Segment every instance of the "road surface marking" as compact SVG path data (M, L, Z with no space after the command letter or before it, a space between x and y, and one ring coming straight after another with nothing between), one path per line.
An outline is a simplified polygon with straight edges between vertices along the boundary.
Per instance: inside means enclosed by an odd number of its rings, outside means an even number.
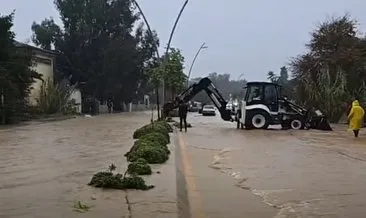
M184 176L186 181L188 197L190 211L192 218L205 218L206 216L204 212L202 199L196 184L195 177L191 163L191 159L188 151L187 150L186 144L183 137L181 133L178 133L181 157L182 160Z

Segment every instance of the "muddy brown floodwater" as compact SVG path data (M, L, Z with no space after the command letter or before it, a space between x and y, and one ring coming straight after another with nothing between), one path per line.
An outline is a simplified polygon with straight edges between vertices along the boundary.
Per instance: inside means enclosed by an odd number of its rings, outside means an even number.
M89 118L83 117L59 122L39 123L7 129L0 129L0 217L35 217L39 218L46 217L105 217L108 213L107 217L129 217L129 213L124 192L117 191L103 191L85 185L90 181L92 175L98 171L107 169L109 164L114 163L119 171L125 171L126 165L124 154L132 144L132 134L135 129L149 122L150 118L148 113L127 113L114 115L105 115ZM91 207L91 211L84 214L75 211L74 204L80 202Z
M366 217L366 129L362 129L360 139L354 139L351 132L348 133L346 125L336 125L333 132L325 132L314 130L293 131L289 130L237 130L235 123L224 122L218 117L206 117L196 114L190 116L187 121L193 124L192 131L183 134L192 157L193 168L196 174L197 188L200 192L207 217L214 218L224 217L228 218L251 217L273 217L277 218L294 217L338 217L357 218Z

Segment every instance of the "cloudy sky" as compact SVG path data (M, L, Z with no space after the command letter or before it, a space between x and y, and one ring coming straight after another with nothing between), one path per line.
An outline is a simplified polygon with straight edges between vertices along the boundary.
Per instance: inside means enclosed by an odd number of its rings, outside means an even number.
M305 51L304 45L309 39L309 32L320 22L332 16L341 16L348 13L359 22L361 31L366 31L366 19L365 14L366 0L278 0L274 1L266 0L249 1L243 0L227 0L225 4L223 0L190 0L177 29L171 46L181 48L186 60L186 71L188 71L191 62L196 51L204 41L208 47L199 56L192 72L192 77L204 76L211 72L230 73L232 79L237 79L242 73L249 80L265 80L267 72L271 70L277 72L281 66L286 65L291 58ZM33 21L39 22L46 17L54 17L59 24L58 14L53 5L53 0L0 0L0 14L6 14L16 9L14 30L17 35L17 39L24 42L30 39L31 33L30 27ZM184 0L138 0L152 27L158 32L162 46L166 45L171 28Z

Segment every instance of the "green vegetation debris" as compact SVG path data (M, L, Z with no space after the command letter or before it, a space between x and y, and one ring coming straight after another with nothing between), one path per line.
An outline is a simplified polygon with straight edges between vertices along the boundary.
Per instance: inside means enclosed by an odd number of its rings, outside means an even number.
M139 140L144 141L149 141L157 143L162 145L166 145L170 143L170 138L168 134L168 136L159 132L154 132L147 134L141 137Z
M141 158L140 158L133 162L128 165L128 167L127 172L131 175L150 175L152 174L152 170L148 163L145 159Z
M149 164L158 164L165 163L169 158L169 152L170 152L167 148L160 146L150 146L153 144L147 145L149 144L143 145L145 144L136 145L135 143L136 148L131 152L127 153L127 160L131 162L133 162L140 158L144 158Z
M157 121L153 122L153 125L160 125L166 128L168 132L173 132L173 129L171 125L166 121Z
M133 162L140 158L144 159L150 164L158 164L165 163L169 158L170 152L167 145L170 141L169 133L173 130L171 126L165 121L155 121L150 124L142 127L134 132L134 138L139 138L134 144L130 150L125 155L128 161Z
M81 203L81 201L76 202L73 206L74 209L73 210L80 213L84 213L88 211L89 211L89 210L91 207L87 205Z
M166 120L166 122L171 123L169 122L173 122L175 121L171 118L173 117L168 117Z
M133 137L134 139L138 139L143 136L150 133L157 132L158 132L166 136L167 137L169 137L169 132L170 132L168 128L164 125L154 122L153 123L146 125L138 129L134 132Z
M119 189L123 190L127 189L131 189L148 190L154 187L155 186L150 185L146 185L145 180L144 182L143 178L137 176L125 177L121 174L115 174L115 175L111 172L97 172L92 178L89 184L88 185L99 188L114 189Z
M180 123L175 121L174 120L173 126L177 127L175 128L180 128ZM189 123L187 123L187 128L192 128L192 125ZM184 128L184 123L183 126Z

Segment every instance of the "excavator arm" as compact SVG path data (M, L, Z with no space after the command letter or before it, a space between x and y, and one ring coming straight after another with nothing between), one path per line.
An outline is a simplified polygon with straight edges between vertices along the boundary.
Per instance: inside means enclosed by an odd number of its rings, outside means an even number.
M199 82L192 85L178 96L176 97L174 101L164 104L163 109L165 115L166 115L172 110L179 107L179 101L182 100L186 103L192 99L196 95L201 91L205 91L215 106L216 106L220 113L222 119L226 121L230 121L233 122L234 120L231 115L231 111L226 109L226 105L227 103L220 93L213 84L211 80L206 77L202 79Z

